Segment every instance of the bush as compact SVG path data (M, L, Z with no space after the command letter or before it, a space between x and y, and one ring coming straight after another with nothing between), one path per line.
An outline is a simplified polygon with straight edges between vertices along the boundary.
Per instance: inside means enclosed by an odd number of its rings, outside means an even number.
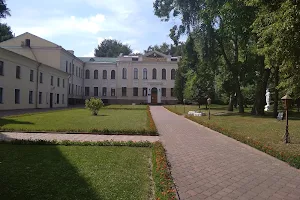
M104 105L101 99L96 99L98 98L91 97L90 99L86 99L85 102L85 107L90 110L91 110L93 115L97 115L99 111Z

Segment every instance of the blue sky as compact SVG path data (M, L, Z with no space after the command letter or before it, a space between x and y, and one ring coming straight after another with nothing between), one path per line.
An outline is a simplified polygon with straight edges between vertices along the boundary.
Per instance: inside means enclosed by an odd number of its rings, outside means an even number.
M94 49L98 43L107 38L119 40L130 45L134 52L142 52L150 45L160 44L164 42L172 43L169 37L169 30L173 25L178 24L178 20L173 19L168 22L162 22L159 18L154 15L153 4L153 0L59 0L46 1L38 0L28 0L24 1L16 0L7 0L6 2L11 11L12 16L2 21L9 24L16 36L25 32L29 32L58 44L69 50L74 50L76 56L92 56Z

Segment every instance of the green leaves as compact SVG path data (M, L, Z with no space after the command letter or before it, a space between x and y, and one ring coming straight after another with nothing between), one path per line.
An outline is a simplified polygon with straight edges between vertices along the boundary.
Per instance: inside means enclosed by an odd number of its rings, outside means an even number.
M132 49L127 44L123 44L119 41L110 39L105 39L105 40L101 42L95 50L95 56L98 57L118 57L122 52L123 54L124 55L128 55L132 53Z

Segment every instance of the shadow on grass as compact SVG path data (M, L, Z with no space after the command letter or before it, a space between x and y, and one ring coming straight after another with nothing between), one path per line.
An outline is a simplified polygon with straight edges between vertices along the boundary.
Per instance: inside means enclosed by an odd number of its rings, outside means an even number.
M33 124L35 123L29 122L16 120L14 119L4 118L0 118L0 127L8 124Z
M0 144L0 173L1 177L0 181L1 195L1 199L83 199L89 199L94 200L105 199L99 196L86 181L78 172L78 171L65 157L58 148L58 146L24 145Z

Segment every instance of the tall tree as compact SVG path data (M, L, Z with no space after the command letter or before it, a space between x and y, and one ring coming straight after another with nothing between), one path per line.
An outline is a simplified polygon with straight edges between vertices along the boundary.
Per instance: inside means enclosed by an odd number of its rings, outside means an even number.
M156 45L152 46L151 45L146 49L148 50L144 50L145 53L156 50L157 51L158 51L164 54L169 55L169 54L173 56L181 56L183 52L183 45L181 42L179 45L175 46L171 44L170 45L164 42L164 43L160 45Z
M5 41L14 37L14 36L10 27L11 26L9 26L6 24L4 24L0 23L0 42L1 42Z
M124 55L128 55L132 53L132 50L129 45L125 44L123 44L120 42L116 40L109 39L106 39L100 43L96 49L95 47L95 53L93 54L97 57L118 57L121 53Z
M0 18L6 18L6 16L10 16L10 12L9 8L8 8L5 0L0 0Z

